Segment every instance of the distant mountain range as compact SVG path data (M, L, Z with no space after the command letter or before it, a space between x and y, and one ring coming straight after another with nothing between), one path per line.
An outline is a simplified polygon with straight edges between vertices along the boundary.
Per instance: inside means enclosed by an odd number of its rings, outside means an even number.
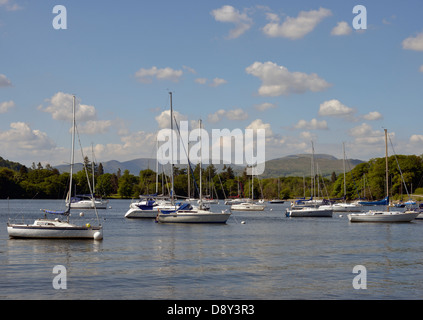
M311 154L298 154L296 155L291 155L280 158L270 160L265 162L265 172L259 177L263 178L287 176L311 176ZM133 160L121 162L114 160L105 162L101 162L105 173L116 173L120 168L122 175L125 170L129 170L132 175L139 175L139 172L149 168L155 171L156 165L156 160L149 158L139 158ZM327 154L314 154L316 168L318 168L318 172L328 178L334 171L337 175L343 172L343 160ZM346 162L346 171L348 172L363 161L356 159L348 159ZM240 174L244 171L244 167L236 165L231 165L235 173ZM54 166L61 172L69 172L69 165ZM74 166L76 172L83 168L83 164L79 163ZM215 165L218 171L222 170L223 165ZM207 167L207 164L202 167Z

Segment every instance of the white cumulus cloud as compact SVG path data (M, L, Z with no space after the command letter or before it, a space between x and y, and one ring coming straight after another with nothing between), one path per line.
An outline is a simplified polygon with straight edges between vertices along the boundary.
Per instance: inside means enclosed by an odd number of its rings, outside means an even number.
M383 119L383 118L382 114L376 111L372 111L374 112L370 112L362 117L366 120L372 121L373 120L378 120Z
M318 114L321 116L336 116L341 117L352 116L355 112L356 111L352 108L348 107L340 102L340 101L336 99L326 101L319 105L320 106Z
M155 117L155 119L157 122L160 129L169 128L170 130L170 124L171 126L170 119L170 110L165 110L159 115ZM177 123L178 123L183 120L187 120L187 117L183 115L177 111L173 111L173 116L175 121L175 118ZM175 129L176 129L175 125L174 128Z
M269 15L268 13L267 18L271 20L269 23L264 26L262 30L267 36L274 37L281 37L288 38L293 40L302 38L313 30L323 19L332 15L331 10L323 8L319 8L319 10L301 11L297 17L287 17L285 21L281 24L279 23L279 19L275 14Z
M140 68L135 74L135 78L139 81L143 83L150 83L154 80L152 79L163 80L169 80L174 82L178 82L180 78L183 74L183 70L175 70L169 67L163 68L158 68L154 66L149 69Z
M363 122L362 124L353 128L349 130L349 134L356 140L354 142L359 145L376 145L379 147L384 146L384 142L385 138L384 131L377 130L373 130L371 126ZM389 133L390 137L396 136L394 132Z
M51 114L53 119L58 120L72 120L73 99L73 95L67 93L59 92L53 96L49 99L45 99L49 104L44 108L42 104L37 108L40 110ZM96 110L94 106L86 105L79 103L79 98L76 99L75 110L76 108L75 115L77 122L83 122L96 119Z
M253 121L245 128L248 129L254 129L252 130L264 129L266 133L266 138L272 137L274 135L270 124L268 123L264 123L261 119L257 119Z
M208 86L213 87L217 87L227 83L227 82L225 79L216 77L208 84ZM194 81L197 83L204 85L208 82L208 79L206 78L196 78Z
M214 113L208 115L208 122L213 123L219 122L220 121L224 118L226 118L230 120L246 120L248 117L248 113L246 113L243 109L239 108L235 109L229 110L220 109Z
M238 10L232 6L228 5L225 5L220 8L211 11L211 15L213 16L216 21L228 23L232 23L235 25L235 29L230 30L228 38L231 39L237 38L247 31L252 26L252 20L246 13L242 13Z
M39 130L35 130L31 129L27 123L21 122L14 122L10 124L10 129L6 131L0 133L0 148L3 150L9 150L8 154L14 155L18 155L23 152L25 153L32 152L36 154L43 151L49 150L55 147L55 143L48 137L46 133Z
M348 35L352 33L352 29L347 22L343 21L339 22L338 22L336 26L332 29L331 34L332 35L339 36L344 35Z
M313 119L309 122L305 120L299 120L298 123L293 127L297 129L317 130L327 130L328 128L327 122L324 120L320 121L316 119Z
M222 85L227 83L228 82L224 79L220 78L214 78L211 84L210 85L210 86L215 87Z
M415 134L410 137L410 142L413 143L419 143L419 144L423 143L423 135L419 135Z
M0 103L0 114L8 112L10 109L15 107L15 105L14 101L10 100L11 101L8 101Z
M3 74L0 74L0 87L7 87L12 86L12 84L10 80Z
M290 72L285 66L280 66L275 63L269 61L267 62L254 62L253 64L246 68L246 72L259 78L262 82L262 84L258 91L259 94L263 96L273 96L288 95L292 93L300 94L309 91L315 92L322 91L330 87L331 85L323 79L319 77L316 73L308 74L300 72Z
M423 32L422 32L413 37L409 37L404 40L403 39L402 45L403 49L410 50L419 51L423 51Z

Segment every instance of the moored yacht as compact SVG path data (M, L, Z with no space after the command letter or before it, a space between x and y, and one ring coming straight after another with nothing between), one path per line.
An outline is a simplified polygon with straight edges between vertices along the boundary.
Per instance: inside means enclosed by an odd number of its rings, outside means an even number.
M236 204L232 204L231 206L231 210L236 211L262 211L265 209L266 205L262 204L258 204L253 202L241 202L243 203Z
M41 219L36 219L33 224L9 222L7 224L7 230L10 238L40 238L44 239L48 238L61 239L92 239L99 240L103 239L103 229L100 223L96 209L95 211L97 218L98 226L93 226L89 223L80 226L69 222L71 206L70 200L72 189L72 182L74 159L74 154L75 132L76 127L75 118L75 96L73 96L73 110L72 133L72 143L69 188L66 199L66 210L62 211L44 210L45 214L45 217ZM62 221L60 218L48 219L47 214L57 215L66 217L66 221Z
M350 222L409 222L415 219L419 215L419 211L407 211L403 212L399 211L389 211L389 203L388 201L386 211L372 210L366 212L358 213L354 213L348 214L348 218ZM387 129L385 129L385 158L386 166L385 170L386 174L386 182L390 181L389 180L388 165L388 157L387 134ZM389 199L389 183L386 183L386 200Z

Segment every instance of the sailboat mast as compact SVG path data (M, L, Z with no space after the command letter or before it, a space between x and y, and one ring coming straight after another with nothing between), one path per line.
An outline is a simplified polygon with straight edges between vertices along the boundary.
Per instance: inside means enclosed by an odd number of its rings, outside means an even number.
M346 171L345 162L346 158L345 153L345 143L343 143L343 162L344 178L344 202L346 202Z
M174 203L174 185L173 160L174 162L173 157L173 115L172 96L172 92L169 92L170 98L170 115L171 133L171 200L172 206Z
M158 174L159 176L158 169L158 158L157 154L158 146L158 139L156 135L156 194L158 194Z
M312 195L314 201L316 197L315 190L315 172L314 155L314 145L312 140L311 142L312 148L311 165L311 172L312 176L311 180L312 186L311 184L312 190Z
M66 204L68 206L68 210L70 210L71 206L72 185L73 183L73 175L74 155L75 133L75 95L73 95L73 99L72 118L72 126L71 153L70 172L70 177L69 190L67 199Z
M93 143L92 146L92 187L93 185L92 189L92 193L93 201L94 203L95 187L95 167L94 158Z
M387 129L384 129L385 133L385 152L386 172L386 197L389 197L389 186L388 182L389 178L388 165L388 152L387 135ZM389 213L389 201L388 199L387 210Z
M199 165L200 173L200 188L199 195L200 205L200 209L204 208L202 206L202 134L201 136L202 128L202 122L200 118L199 120L200 138L201 147L200 148L200 167Z
M251 193L252 201L254 201L254 177L253 172L251 176L252 178L252 182ZM253 170L253 167L252 168Z

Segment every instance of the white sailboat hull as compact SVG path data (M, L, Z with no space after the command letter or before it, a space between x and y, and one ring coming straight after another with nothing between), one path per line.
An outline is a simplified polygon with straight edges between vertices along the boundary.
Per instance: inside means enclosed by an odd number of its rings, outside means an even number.
M419 212L397 212L395 211L391 212L375 211L369 211L369 212L353 214L348 214L348 218L350 222L409 222L415 219L419 214Z
M135 206L130 206L130 209L126 212L125 217L126 218L156 218L158 213L162 210L176 210L181 206L179 205L160 205L156 206L152 209L141 209Z
M91 200L82 200L80 201L71 203L71 209L95 209L93 208L100 209L107 209L108 200L102 201L96 200L93 204L93 201Z
M360 212L363 206L359 205L343 203L336 203L332 205L327 205L321 206L318 208L325 209L331 209L335 212Z
M92 226L88 225L84 226L79 226L71 224L67 222L61 222L56 220L46 219L37 219L32 225L26 224L7 224L7 230L10 238L54 239L90 239L101 240L103 237L103 231L102 226Z
M255 204L249 203L240 203L242 204L237 204L231 205L231 210L238 211L262 211L264 210L266 206L264 205Z
M131 208L126 212L125 217L126 218L156 218L157 214L158 214L158 210L143 210L136 208Z
M157 214L158 214L158 210L142 210L138 208L131 208L126 212L125 217L126 218L156 218Z
M360 212L362 208L362 206L360 205L344 203L337 203L333 205L333 211L338 212Z
M333 210L331 209L311 208L305 207L304 208L292 210L293 209L289 210L287 208L286 215L288 217L332 217L333 213Z
M189 210L185 211L178 211L174 213L165 214L160 212L157 216L157 221L161 223L226 223L231 214L232 213L215 213L203 210Z

